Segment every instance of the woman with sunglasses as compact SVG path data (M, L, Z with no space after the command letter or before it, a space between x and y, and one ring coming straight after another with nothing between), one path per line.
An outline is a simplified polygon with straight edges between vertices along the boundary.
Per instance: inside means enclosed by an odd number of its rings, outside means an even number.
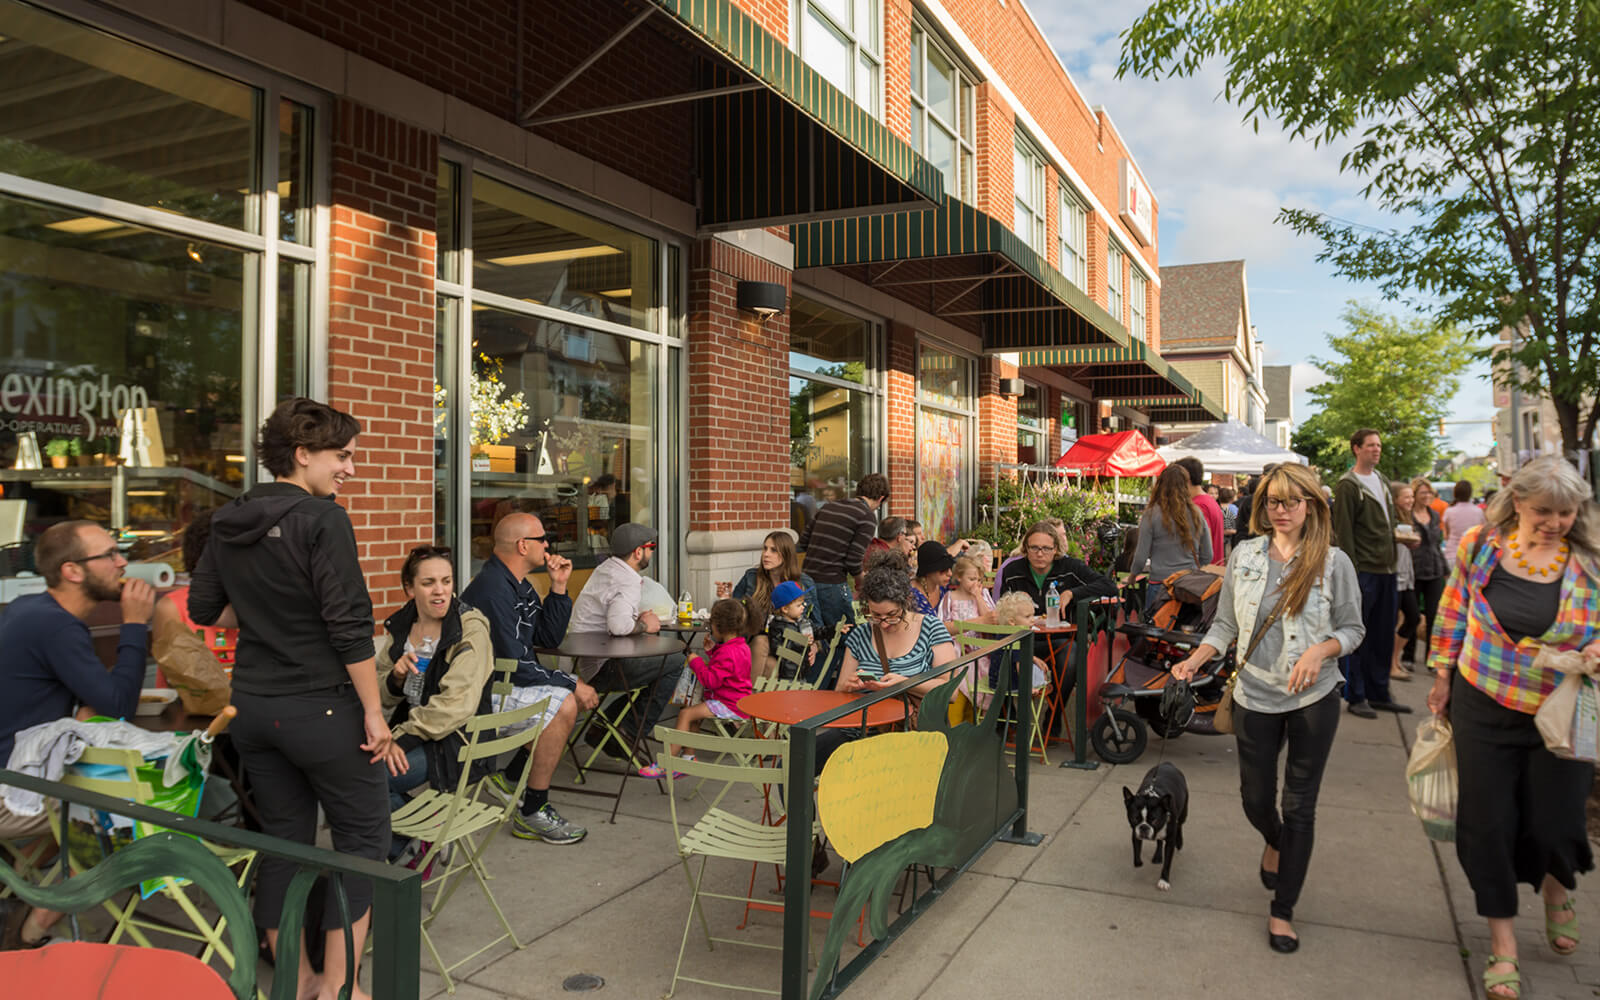
M383 623L388 640L379 643L376 664L392 734L409 762L407 772L389 776L390 810L402 808L409 792L427 782L441 791L454 791L461 770L456 756L462 741L452 738L469 718L490 711L488 683L494 664L491 628L485 614L462 604L454 594L452 552L448 547L424 545L412 549L401 566L400 579L408 601Z
M1299 943L1291 921L1309 866L1313 843L1316 800L1340 716L1338 658L1356 648L1364 638L1356 568L1345 553L1331 546L1332 519L1315 474L1303 465L1285 464L1266 474L1256 490L1251 517L1252 538L1239 542L1229 560L1213 624L1198 649L1171 669L1175 678L1188 681L1201 666L1237 641L1241 658L1233 688L1235 730L1244 812L1265 843L1259 874L1264 887L1273 892L1268 929L1269 947L1280 953L1294 953ZM1279 760L1287 747L1281 808L1275 800Z

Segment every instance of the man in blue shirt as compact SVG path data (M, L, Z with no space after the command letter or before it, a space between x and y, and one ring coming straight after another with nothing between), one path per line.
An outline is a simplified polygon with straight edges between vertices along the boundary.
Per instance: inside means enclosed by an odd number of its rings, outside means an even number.
M572 569L571 561L549 552L549 542L540 518L531 514L513 512L495 525L493 555L461 595L464 603L482 612L490 622L495 657L518 660L512 694L494 705L496 711L509 711L549 698L545 714L529 719L529 726L543 720L544 728L533 747L533 763L518 812L513 817L513 836L559 844L575 843L586 837L586 829L564 820L547 800L552 776L574 725L579 707L592 710L599 702L594 688L568 673L543 667L533 651L558 646L565 636L573 602L566 592ZM550 594L543 602L526 576L541 567L548 571ZM504 773L515 775L525 759L519 754ZM494 775L503 793L515 793L503 775Z
M74 715L80 708L115 717L134 716L147 662L148 629L157 597L151 584L139 579L122 580L127 562L110 532L91 521L57 523L42 533L35 546L35 566L46 582L47 593L23 596L11 603L0 622L0 715L0 760L9 760L17 732ZM59 914L41 910L30 913L17 899L0 900L0 950L40 944ZM115 665L109 672L97 657L85 622L100 601L121 601L123 619ZM45 810L35 817L12 814L0 799L0 839L21 840L49 833L48 813L54 804L46 800Z

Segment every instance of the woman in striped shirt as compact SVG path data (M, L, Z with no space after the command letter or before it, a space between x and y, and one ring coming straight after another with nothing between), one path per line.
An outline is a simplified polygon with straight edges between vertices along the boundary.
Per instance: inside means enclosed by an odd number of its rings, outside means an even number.
M895 684L953 661L958 653L947 629L937 615L919 613L912 610L911 582L905 560L894 554L876 557L865 575L861 595L865 610L865 626L853 629L845 638L846 651L836 687L842 691L870 690ZM940 675L911 690L914 698L925 694L949 677Z
M1561 458L1547 457L1525 464L1490 503L1485 524L1465 531L1438 611L1430 666L1438 675L1427 701L1434 714L1450 713L1460 778L1456 844L1458 857L1473 889L1479 914L1488 919L1492 947L1483 981L1489 997L1519 997L1521 988L1513 921L1518 909L1518 882L1538 888L1544 898L1547 942L1558 955L1571 955L1578 947L1579 929L1570 896L1577 875L1594 867L1585 827L1585 804L1595 776L1592 764L1558 758L1544 747L1533 716L1562 675L1533 665L1540 649L1581 650L1591 669L1600 670L1600 570L1600 520L1589 485Z

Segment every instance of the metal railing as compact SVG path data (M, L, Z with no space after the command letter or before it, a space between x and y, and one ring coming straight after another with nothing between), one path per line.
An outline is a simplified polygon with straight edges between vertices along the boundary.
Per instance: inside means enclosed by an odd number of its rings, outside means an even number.
M1028 629L966 653L949 664L891 687L861 696L851 704L825 712L789 726L787 842L781 989L783 1000L826 1000L839 994L867 968L887 946L936 901L996 840L1036 846L1042 838L1028 831L1029 751L1033 721L1031 689L1034 636ZM908 697L908 691L935 676L946 676L948 681L923 699L917 730L943 732L968 744L981 740L983 753L973 767L992 766L995 752L1003 762L1006 749L1005 725L996 725L992 708L1009 700L1014 704L1015 786L1016 804L982 830L978 841L909 860L913 865L948 869L944 875L929 880L928 888L909 902L891 925L874 927L875 939L841 968L824 968L838 963L824 951L814 984L807 973L811 952L811 869L818 732L830 723L859 714L865 723L867 707L883 701ZM1000 657L1001 668L989 715L975 707L975 722L950 726L943 714L962 674L988 655ZM971 780L940 780L933 825L953 806L946 798L994 787L994 771L974 772ZM844 912L851 876L866 874L853 867L841 879L832 925L853 923L853 913Z
M62 804L65 837L66 804L75 804L165 828L175 834L195 836L214 843L256 851L258 855L287 859L299 867L289 884L279 929L279 947L274 966L291 974L274 976L273 1000L295 997L301 931L307 898L318 876L330 876L329 891L335 894L346 933L346 970L354 970L353 944L348 933L351 921L340 876L370 879L374 889L369 932L372 944L371 995L392 1000L417 1000L420 989L420 930L422 873L412 870L194 818L48 780L0 769L0 783L41 794ZM90 880L119 855L142 843L143 838L69 881ZM235 956L238 966L247 966L253 995L255 952L253 948ZM197 883L211 893L226 892L212 880ZM229 883L233 892L243 897L248 890ZM65 865L68 845L62 844L60 862ZM108 896L123 886L105 886ZM165 873L184 878L183 871ZM93 899L78 909L98 904ZM137 890L137 879L128 886Z

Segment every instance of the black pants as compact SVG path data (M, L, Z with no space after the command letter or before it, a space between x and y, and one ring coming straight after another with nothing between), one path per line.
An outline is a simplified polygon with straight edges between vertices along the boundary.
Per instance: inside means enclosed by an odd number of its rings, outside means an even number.
M1315 810L1323 773L1334 740L1341 712L1339 694L1335 691L1309 706L1285 713L1261 713L1235 706L1235 732L1239 758L1242 804L1247 817L1266 843L1280 852L1276 894L1270 908L1271 916L1290 921L1308 870L1313 847ZM1276 788L1279 756L1286 744L1288 749L1280 814Z
M1423 621L1423 630L1410 638L1406 643L1403 654L1404 659L1415 661L1419 640L1425 648L1430 640L1439 602L1446 582L1444 577L1430 580L1417 579L1416 584L1416 593Z
M233 740L251 782L264 833L309 846L315 843L318 804L329 822L336 851L383 862L390 845L390 815L386 768L359 747L366 740L361 703L350 684L301 695L261 696L235 691L232 698L239 715L231 727ZM290 860L263 856L257 874L255 916L258 928L278 928L288 884L298 866ZM344 878L351 921L370 910L373 889L367 879ZM323 927L332 929L342 926L336 894L330 891L324 904Z
M681 671L686 666L686 657L681 653L666 656L632 659L615 659L605 661L589 682L601 696L614 692L626 692L648 685L652 688L636 700L626 713L619 714L620 708L608 709L608 716L629 743L642 724L646 736L650 735L652 729L669 714L669 702ZM613 749L613 743L607 742L607 749ZM619 756L623 748L615 748Z
M1450 712L1459 776L1456 849L1459 861L1473 889L1480 917L1509 918L1518 915L1518 882L1539 888L1548 874L1570 890L1576 887L1575 874L1592 870L1593 856L1586 834L1585 806L1594 776L1593 764L1560 759L1545 749L1532 715L1505 708L1457 674L1451 688Z
M1398 594L1398 611L1399 623L1397 629L1397 637L1407 643L1403 656L1410 656L1411 648L1418 634L1417 629L1420 622L1420 613L1417 590L1400 590Z

